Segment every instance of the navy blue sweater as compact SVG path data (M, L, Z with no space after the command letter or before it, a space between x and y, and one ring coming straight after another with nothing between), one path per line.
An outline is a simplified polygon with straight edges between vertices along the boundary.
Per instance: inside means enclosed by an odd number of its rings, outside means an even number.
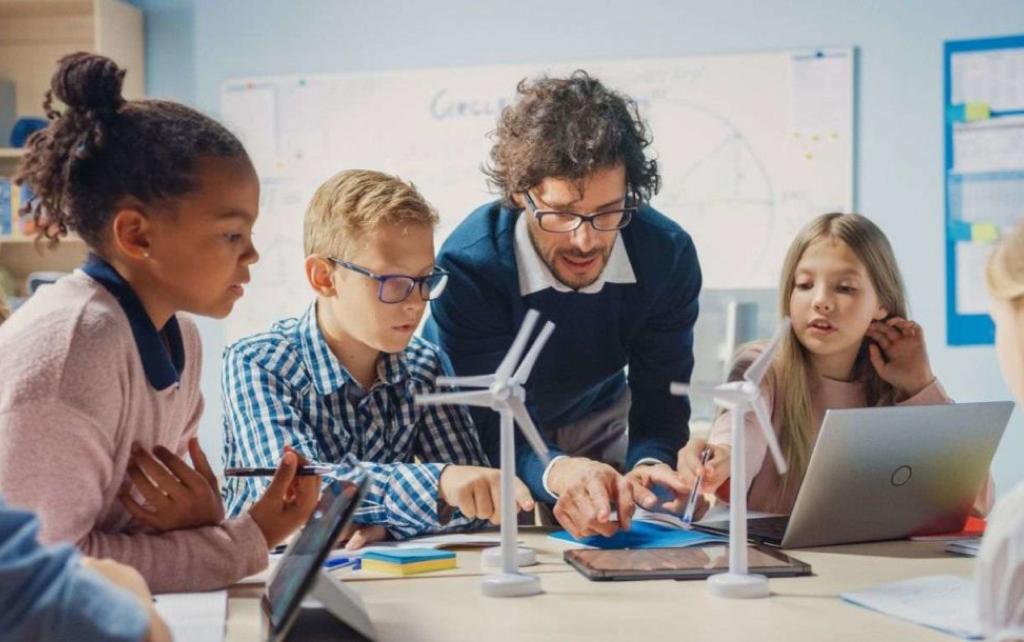
M445 241L437 261L452 274L445 294L433 302L424 335L448 352L458 375L494 373L529 308L539 310L542 322L550 319L557 325L527 384L527 403L542 432L569 423L612 404L627 386L626 365L632 398L626 466L630 470L642 458L653 458L674 465L677 451L688 440L689 405L685 398L669 395L671 381L689 381L693 366L693 327L697 317L701 275L695 248L689 235L669 219L646 205L620 233L636 277L636 284L606 283L600 293L559 292L551 288L521 297L514 248L514 225L521 211L494 202L474 210ZM553 501L542 485L543 464L517 433L516 450L517 473L537 498ZM485 451L493 464L499 461L499 418L489 409L472 408ZM550 444L553 456L562 452Z

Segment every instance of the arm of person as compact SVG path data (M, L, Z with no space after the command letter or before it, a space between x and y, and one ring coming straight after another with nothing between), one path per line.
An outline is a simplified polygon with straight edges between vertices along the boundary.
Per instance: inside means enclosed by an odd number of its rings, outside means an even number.
M37 540L38 522L30 512L7 508L0 500L0 602L5 606L0 611L0 638L9 642L44 640L64 640L134 642L145 639L169 639L153 634L163 630L163 624L155 613L147 611L136 595L109 582L96 573L80 565L78 554L67 545L44 549Z
M441 530L447 520L439 514L437 497L438 483L445 465L442 459L424 463L398 462L385 463L362 461L352 452L342 450L331 452L323 450L315 428L301 411L294 387L283 374L267 368L253 352L236 348L226 354L222 388L225 406L226 466L253 467L272 466L285 446L289 446L310 463L333 466L332 478L348 479L361 467L369 476L368 489L354 517L355 523L384 526L393 537L405 538L426 532ZM237 514L258 497L269 483L267 477L228 478L226 485L227 514ZM357 436L349 433L334 435L343 444L353 444Z
M448 464L442 471L439 480L437 498L457 511L450 521L441 528L445 531L462 530L500 523L500 475L498 470L489 467L488 459L484 453L470 415L464 406L442 406L431 405L423 407L417 431L417 456L424 462L444 462ZM533 501L527 488L516 478L517 510L533 510ZM438 349L436 354L437 376L454 376L452 365L446 355ZM431 385L425 392L437 392L437 385Z
M510 347L517 329L512 298L519 298L518 292L501 293L473 266L455 255L441 251L439 265L450 272L449 281L444 295L431 302L431 313L424 328L423 337L437 345L449 357L455 373L464 376L494 373ZM544 486L544 479L547 466L526 443L520 433L516 430L516 474L526 485L533 496L549 503L557 501ZM492 463L500 460L500 422L497 413L487 408L471 408L470 414L484 452ZM544 437L551 458L566 454ZM531 415L543 437L544 433L535 411L531 407Z
M693 330L698 314L698 298L701 287L701 273L695 249L687 236L685 245L680 250L666 279L671 284L652 311L647 325L631 346L629 365L629 381L632 397L629 419L629 444L625 468L631 469L641 462L649 463L655 461L675 465L677 451L688 441L690 408L688 398L671 395L669 391L671 382L689 382L694 365L693 346Z
M214 526L156 534L141 532L110 532L96 528L98 517L110 507L104 505L106 490L121 482L113 468L110 438L90 417L58 400L46 404L14 408L0 416L5 433L0 442L0 485L11 504L29 508L38 514L41 524L40 538L45 543L65 541L75 542L82 551L94 557L109 558L136 567L155 592L209 590L222 587L265 568L268 558L267 545L259 526L247 515ZM41 465L40 453L45 453L45 465Z

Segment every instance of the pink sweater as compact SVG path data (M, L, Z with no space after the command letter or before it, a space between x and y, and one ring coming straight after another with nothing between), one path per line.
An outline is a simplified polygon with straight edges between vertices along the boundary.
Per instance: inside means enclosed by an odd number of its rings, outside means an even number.
M135 523L116 496L124 482L132 443L151 449L161 444L187 460L187 440L195 434L203 406L200 385L201 346L194 322L179 316L186 361L178 383L158 392L149 383L126 315L114 296L84 272L77 272L40 291L0 328L0 492L10 505L27 508L39 514L42 542L73 542L88 555L115 559L139 569L154 592L195 591L219 588L266 568L268 547L259 528L248 514L214 526L161 533L150 532Z
M752 510L787 514L792 511L800 485L791 483L783 496L783 481L769 456L767 443L752 414L748 414L746 421L745 439L748 494L748 508ZM866 385L861 382L844 382L819 376L811 387L813 415L810 437L812 444L816 439L827 409L861 408L867 406ZM953 403L937 380L912 397L895 405L929 405ZM710 444L731 445L731 413L725 412L718 416L712 426L708 440ZM771 414L777 436L779 417L773 402L777 394L774 378L769 374L762 383L762 392ZM983 516L990 510L994 499L994 491L990 477L980 491L973 510ZM755 346L740 355L733 372L739 375L762 351L764 346Z

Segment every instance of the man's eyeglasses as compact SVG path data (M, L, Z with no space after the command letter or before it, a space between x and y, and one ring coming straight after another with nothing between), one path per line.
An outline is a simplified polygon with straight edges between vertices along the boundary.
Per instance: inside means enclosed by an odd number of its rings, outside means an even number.
M579 228L584 222L589 223L596 231L614 231L627 227L638 207L632 206L586 214L578 214L573 212L552 210L539 210L528 190L525 197L541 228L545 231L559 233L570 233Z
M337 258L327 257L333 262L345 268L379 281L378 298L382 303L400 303L404 301L418 288L421 298L425 301L437 299L442 293L447 285L449 273L443 269L437 268L430 274L423 276L416 277L398 274L390 274L380 275L358 265Z

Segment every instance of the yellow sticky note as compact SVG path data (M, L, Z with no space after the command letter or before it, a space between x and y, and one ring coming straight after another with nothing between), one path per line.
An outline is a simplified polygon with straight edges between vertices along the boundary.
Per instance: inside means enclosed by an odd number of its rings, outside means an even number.
M987 222L972 223L971 230L971 239L974 244L983 244L995 242L999 237L999 229L995 224Z
M980 120L987 120L990 116L990 109L988 104L983 102L969 102L965 104L964 117L965 121L970 122Z

